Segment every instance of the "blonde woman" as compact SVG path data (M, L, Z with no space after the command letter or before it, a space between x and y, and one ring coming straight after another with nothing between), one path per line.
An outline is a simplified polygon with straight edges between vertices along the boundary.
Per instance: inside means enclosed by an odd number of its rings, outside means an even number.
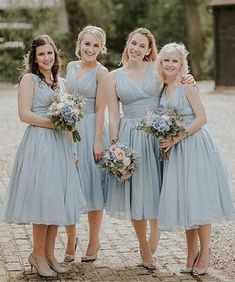
M181 272L188 273L193 272L194 275L201 275L206 273L209 265L209 247L211 224L224 219L230 219L234 218L234 213L233 200L231 192L232 185L218 148L214 143L209 133L204 126L207 121L205 110L198 93L192 85L182 85L180 82L183 75L188 72L187 54L188 53L183 44L171 43L164 46L161 50L158 57L158 75L161 80L167 82L160 102L161 106L168 106L175 107L182 115L186 133L181 134L172 140L166 139L160 141L160 148L170 148L169 160L165 161L164 165L163 182L160 200L158 222L160 230L186 230L186 234L188 251L188 255L185 269Z
M82 180L82 186L88 207L89 237L89 243L84 257L82 257L82 261L93 261L97 258L97 254L99 247L99 235L105 201L105 173L97 166L97 162L102 158L104 150L104 145L107 144L107 128L105 131L106 88L108 77L108 72L106 68L96 60L100 53L106 53L106 34L100 27L88 25L78 35L76 54L79 60L70 62L67 67L66 81L70 94L81 96L85 96L87 99L85 111L85 116L77 125L79 131L81 135L82 141L77 143L77 153L79 160L78 171ZM66 253L65 257L65 261L73 261L75 256L76 242L77 244L75 225L71 226L67 226L68 241Z

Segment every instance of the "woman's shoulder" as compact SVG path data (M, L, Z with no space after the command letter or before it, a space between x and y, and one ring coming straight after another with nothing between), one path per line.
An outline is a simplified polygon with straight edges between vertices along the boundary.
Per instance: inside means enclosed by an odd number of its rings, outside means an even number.
M109 71L109 76L115 80L116 76L125 69L124 68L123 66L119 68L117 68L115 69L110 72Z
M31 73L27 73L23 74L23 75L20 80L20 84L32 84L38 81L39 81L40 78L35 74Z
M186 96L197 95L198 95L198 91L194 85L190 84L181 84L181 86L183 89Z
M73 67L74 66L78 64L79 62L79 60L74 60L76 61L71 61L67 64L67 68Z
M107 76L109 72L108 70L104 65L100 64L98 66L97 72L97 76L101 76L102 77L103 76Z

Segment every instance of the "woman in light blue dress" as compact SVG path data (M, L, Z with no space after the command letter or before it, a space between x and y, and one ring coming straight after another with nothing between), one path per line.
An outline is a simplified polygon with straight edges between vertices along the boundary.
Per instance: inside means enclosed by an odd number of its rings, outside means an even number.
M139 242L143 267L151 269L155 269L155 265L146 236L146 230L147 220L152 220L156 222L160 192L161 176L160 165L157 154L157 143L156 139L136 129L141 119L145 117L148 109L158 106L160 97L159 86L156 79L156 74L155 61L157 52L154 38L151 32L144 28L139 28L131 33L127 41L125 49L122 56L123 67L111 72L110 84L108 94L110 140L115 139L133 149L138 153L139 157L135 171L130 180L126 181L120 185L114 177L108 177L107 201L106 208L108 215L118 218L126 218L131 219ZM120 121L119 101L122 106L123 116Z
M159 54L158 63L158 75L167 83L160 101L161 106L169 106L174 107L180 112L183 117L182 122L186 129L186 133L183 133L171 140L167 139L160 141L160 147L170 149L169 156L169 160L165 161L164 166L163 182L160 200L158 222L160 230L186 230L188 253L186 269L181 272L192 272L197 275L206 274L209 262L209 245L211 224L224 219L234 219L234 212L231 181L219 150L213 141L208 131L203 126L207 120L205 111L198 94L192 86L183 86L179 81L182 75L188 71L187 56L187 52L182 44L171 43L164 46ZM198 245L200 240L200 250Z
M77 144L76 153L79 159L78 171L82 179L82 186L88 207L88 211L89 231L90 231L88 248L84 257L82 257L82 261L94 261L97 256L97 252L99 248L99 235L105 201L105 173L98 167L97 162L102 158L104 149L108 142L107 128L105 126L106 91L105 87L108 79L108 70L96 60L101 51L103 54L106 50L105 44L106 38L105 32L101 28L94 26L87 26L79 33L77 42L76 55L81 59L78 61L73 61L68 64L67 69L66 79L69 91L73 95L83 96L87 98L85 110L85 117L77 123L77 127L82 139ZM76 233L75 226L67 226L68 241L67 248L65 257L65 261L74 261L76 238Z
M47 117L47 111L53 100L53 96L59 91L63 91L63 81L58 78L59 61L58 56L58 51L52 39L47 35L42 35L34 38L28 58L26 69L20 81L19 92L19 114L21 121L29 124L25 131L23 138L19 146L11 176L9 186L5 196L1 210L1 220L12 223L23 224L33 223L33 250L29 257L29 261L30 265L35 267L41 276L55 277L57 272L62 273L67 270L60 266L54 256L54 248L58 225L62 225L73 224L78 221L80 215L87 210L86 203L81 188L80 179L77 173L69 143L67 133L53 129L52 123Z

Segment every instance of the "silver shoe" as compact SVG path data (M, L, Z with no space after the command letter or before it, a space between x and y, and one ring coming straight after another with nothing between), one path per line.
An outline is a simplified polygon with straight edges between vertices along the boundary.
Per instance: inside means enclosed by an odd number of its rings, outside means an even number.
M78 237L76 237L75 246L75 250L74 254L70 255L70 254L65 253L64 260L66 262L73 262L75 259L75 254L78 242Z
M97 254L100 248L100 244L97 249L95 254L91 256L86 255L81 258L81 262L94 262L97 258Z
M192 272L193 275L196 276L201 275L205 275L207 273L208 269L208 264L207 266L203 268L199 268L195 267L194 268Z
M185 269L181 269L180 272L181 273L183 274L192 273L192 272L197 261L199 256L199 251L193 263L192 267L186 267Z
M141 249L140 252L140 253L142 261L142 266L147 269L150 270L155 270L156 268L156 266L154 262L148 263L143 261L143 257L142 253L143 253Z

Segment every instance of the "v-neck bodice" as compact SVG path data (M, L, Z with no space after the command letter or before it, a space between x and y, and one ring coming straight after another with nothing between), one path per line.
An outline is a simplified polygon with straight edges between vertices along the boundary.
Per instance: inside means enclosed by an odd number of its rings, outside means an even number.
M98 70L102 65L98 63L93 69L91 69L85 73L78 79L77 80L76 72L77 66L79 63L79 61L73 61L68 64L67 68L66 79L69 92L74 95L83 96L87 98L86 106L85 111L87 113L94 113L95 102L96 98L96 92L97 88L96 75Z
M55 91L44 82L40 77L35 74L32 74L33 79L35 84L34 88L34 92L32 104L32 112L36 113L38 115L45 117L47 117L47 113L48 109L52 103L53 101L54 95L58 93ZM65 81L64 79L59 77L58 79L60 91L61 93L65 92Z
M143 117L146 115L147 110L157 107L159 103L160 95L159 83L158 83L155 70L155 62L149 62L149 64L141 82L142 83L137 83L126 75L126 73L121 68L116 71L116 91L122 105L122 109L124 114L124 117L128 118Z
M161 106L168 106L176 108L180 113L182 115L183 121L181 121L185 124L188 124L192 122L195 118L195 116L192 108L188 100L184 90L184 86L181 84L179 84L176 88L175 90L169 98L166 98L165 92L164 90L160 101Z

